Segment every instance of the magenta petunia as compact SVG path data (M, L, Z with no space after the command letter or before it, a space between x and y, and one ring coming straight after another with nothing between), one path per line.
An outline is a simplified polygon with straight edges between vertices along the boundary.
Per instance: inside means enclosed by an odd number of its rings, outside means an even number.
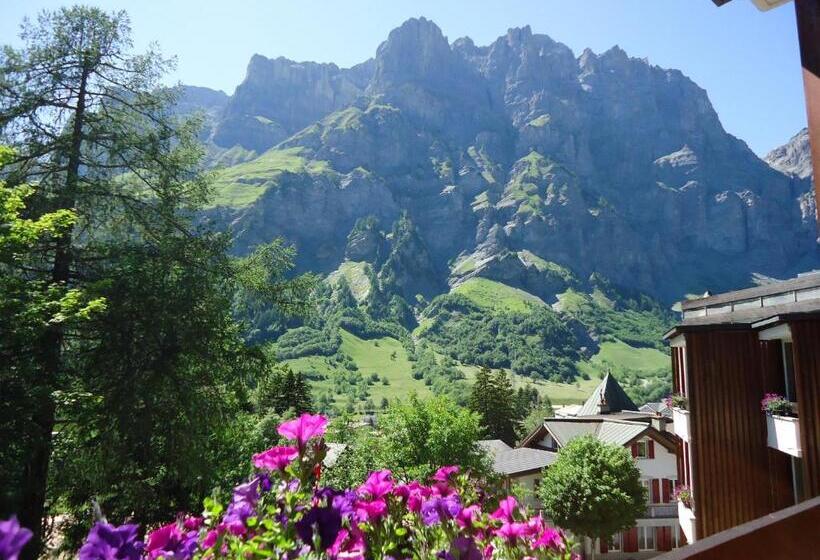
M448 482L451 476L458 473L460 469L459 467L454 465L440 467L433 476L432 479L439 482Z
M512 495L500 500L498 509L491 514L491 519L500 519L509 522L513 521L513 516L518 506L516 499Z
M293 447L281 446L275 446L261 453L253 455L253 463L255 467L271 471L283 471L293 460L298 454L298 449Z
M527 535L529 531L526 523L514 522L505 522L502 526L495 531L495 535L500 537L509 543L513 542L517 539L521 538Z
M365 483L358 488L359 495L364 496L368 496L373 499L377 499L382 498L391 492L394 486L391 470L386 470L375 471L371 473Z
M481 511L480 506L474 504L462 509L456 517L456 521L461 528L470 528L476 520L480 517Z
M541 535L537 538L533 544L533 548L544 548L558 550L564 550L564 541L562 533L555 528L547 527Z
M375 522L382 518L388 511L388 506L384 499L375 499L368 501L359 501L355 504L356 514L356 518L361 522Z
M306 442L313 438L324 436L328 420L325 416L319 415L314 415L307 413L303 413L299 418L282 423L277 430L280 435L286 438L297 442L300 450L304 449Z

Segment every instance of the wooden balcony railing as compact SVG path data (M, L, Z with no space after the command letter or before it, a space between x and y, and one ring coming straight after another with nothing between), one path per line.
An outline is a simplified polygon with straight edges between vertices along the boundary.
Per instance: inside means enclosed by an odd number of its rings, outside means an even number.
M820 547L818 539L820 532L820 497L816 497L801 503L716 534L658 557L657 560L715 560L760 559L772 560L783 559L820 559Z

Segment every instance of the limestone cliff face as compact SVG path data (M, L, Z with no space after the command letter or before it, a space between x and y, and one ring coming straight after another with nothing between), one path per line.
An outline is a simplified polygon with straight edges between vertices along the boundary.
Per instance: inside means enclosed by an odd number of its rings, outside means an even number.
M327 162L335 174L320 177L296 174L243 210L223 211L241 233L238 251L279 234L297 243L303 268L331 269L343 258L348 235L357 219L375 215L387 229L404 211L412 221L418 238L407 255L397 260L391 275L405 267L407 292L418 289L426 293L459 280L458 262L486 263L471 271L527 286L547 297L537 284L561 287L562 281L543 279L543 271L527 264L522 254L573 272L580 280L597 271L616 283L672 300L688 293L746 286L753 272L779 277L818 265L813 202L806 173L809 155L802 135L761 161L742 141L725 132L704 90L679 71L658 68L615 47L599 55L587 49L577 58L569 48L528 28L512 29L488 46L477 46L467 37L450 44L433 21L414 18L390 33L371 61L350 69L254 56L247 77L216 119L213 141L224 149L236 145L259 152L271 147L298 148L306 159ZM424 281L413 283L414 267L423 267Z

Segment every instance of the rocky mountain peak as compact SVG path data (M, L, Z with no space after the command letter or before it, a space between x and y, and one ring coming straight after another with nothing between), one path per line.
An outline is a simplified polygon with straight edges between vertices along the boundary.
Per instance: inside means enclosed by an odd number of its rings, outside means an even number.
M454 58L447 39L437 25L424 17L408 19L399 27L390 32L387 40L380 45L377 51L373 88L375 92L382 91L390 86L417 80L427 81L434 78L442 78L453 62Z
M802 179L810 177L813 173L811 151L809 141L808 128L803 128L785 144L773 150L766 155L764 159L771 167L785 174Z

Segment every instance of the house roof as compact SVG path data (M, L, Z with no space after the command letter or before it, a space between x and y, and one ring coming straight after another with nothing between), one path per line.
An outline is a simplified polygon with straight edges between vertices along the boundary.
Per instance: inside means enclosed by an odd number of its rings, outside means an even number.
M333 467L336 463L341 455L347 448L347 444L337 443L331 443L326 444L328 449L323 462L323 466L327 468Z
M639 408L639 412L649 413L662 416L668 418L672 418L672 409L665 404L662 400L657 402L652 402L646 403Z
M590 434L605 443L623 446L644 435L650 436L671 451L675 450L675 442L669 435L660 431L647 422L639 420L608 419L605 415L595 417L552 419L547 420L522 441L522 446L536 446L549 432L562 448L574 438Z
M493 471L508 476L512 476L540 470L554 462L558 453L531 448L522 447L518 448L511 448L499 440L485 440L478 442L479 446L488 452L493 461Z
M577 417L602 414L602 404L605 402L608 412L618 412L626 410L637 411L638 408L625 392L612 374L607 373L601 382L596 388L577 413Z
M687 331L712 328L719 326L723 328L757 328L789 320L820 315L820 272L813 271L789 280L772 283L760 286L681 302L683 321L664 335L664 339L669 339Z

